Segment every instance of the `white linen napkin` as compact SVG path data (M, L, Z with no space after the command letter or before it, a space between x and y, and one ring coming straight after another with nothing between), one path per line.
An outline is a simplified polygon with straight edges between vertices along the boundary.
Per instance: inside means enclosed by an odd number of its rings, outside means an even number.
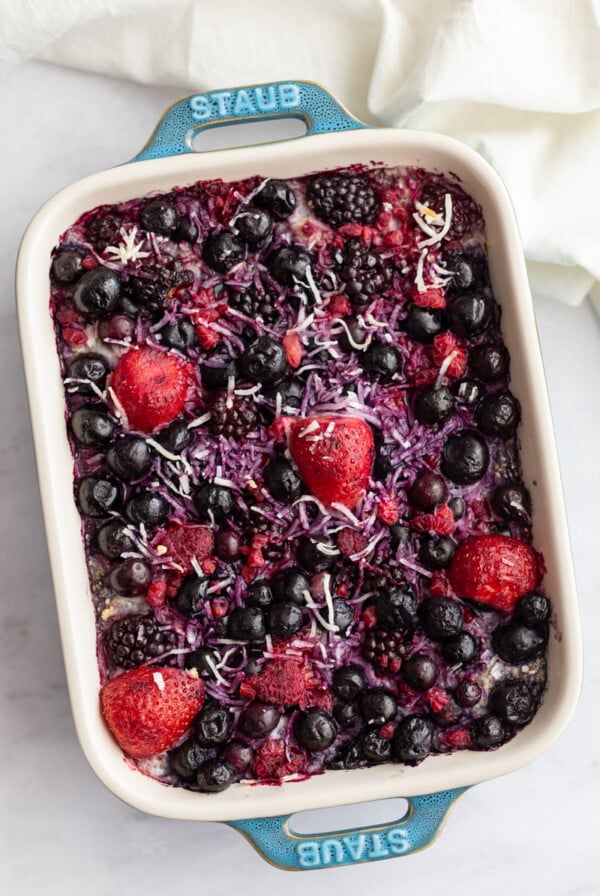
M600 0L411 0L221 0L217 3L187 0L0 0L0 65L6 66L32 56L57 63L150 83L181 86L182 93L278 79L301 78L318 81L335 93L355 115L369 122L443 132L471 145L493 165L509 189L516 209L534 292L576 305L590 292L600 306Z

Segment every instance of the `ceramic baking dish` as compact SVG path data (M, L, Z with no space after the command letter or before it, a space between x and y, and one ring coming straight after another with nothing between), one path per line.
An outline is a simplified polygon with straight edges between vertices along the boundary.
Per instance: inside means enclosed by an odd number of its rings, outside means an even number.
M404 855L430 843L454 799L469 786L515 770L541 755L562 732L576 704L581 678L580 632L568 537L550 411L525 265L512 206L503 185L488 164L470 148L438 134L370 128L350 116L327 91L310 82L281 82L195 95L181 100L166 112L146 147L128 164L92 175L60 191L36 215L24 236L18 260L17 281L19 317L44 514L70 695L78 735L87 760L105 785L127 803L146 812L174 819L226 821L244 833L269 860L288 868L323 867ZM532 493L534 543L546 558L546 591L552 598L556 616L550 640L548 688L541 708L529 726L495 752L468 752L431 757L415 768L392 764L349 771L330 771L305 781L276 787L235 785L221 794L207 795L165 786L129 767L105 726L99 710L94 613L89 590L79 515L72 497L73 464L64 422L64 397L50 311L48 274L51 252L63 231L83 212L103 203L116 203L207 178L235 180L258 174L280 178L300 176L316 170L373 162L385 165L415 165L441 172L453 172L483 208L489 241L489 263L494 295L502 307L502 331L512 359L512 389L521 401L524 419L519 431L524 481ZM298 811L401 796L409 800L409 812L396 822L374 828L307 837L292 832L287 817ZM306 136L276 143L201 153L193 151L192 139L201 128L265 118L301 118L307 125Z

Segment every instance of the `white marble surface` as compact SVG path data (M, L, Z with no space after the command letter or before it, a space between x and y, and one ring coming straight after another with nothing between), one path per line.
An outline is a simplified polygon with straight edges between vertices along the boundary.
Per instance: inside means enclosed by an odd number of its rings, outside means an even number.
M0 728L3 760L0 769L0 890L20 896L71 894L135 896L152 893L259 894L265 886L285 886L287 893L305 893L307 885L331 896L366 889L383 894L397 887L411 894L483 893L487 896L591 896L600 893L598 847L600 788L600 581L598 556L600 489L598 472L600 357L600 325L589 304L573 309L535 299L563 474L585 637L585 685L575 718L561 739L537 762L508 777L473 788L459 802L438 842L430 849L411 857L304 876L285 874L263 863L237 834L223 825L175 822L144 815L125 806L103 788L85 762L75 738L66 687L40 509L14 307L14 262L21 234L37 208L55 191L84 175L129 159L145 141L162 109L179 96L177 90L148 88L27 62L0 82L2 201L0 207L0 491L0 635L2 667L0 682ZM333 828L361 822L360 809L342 810L327 818Z

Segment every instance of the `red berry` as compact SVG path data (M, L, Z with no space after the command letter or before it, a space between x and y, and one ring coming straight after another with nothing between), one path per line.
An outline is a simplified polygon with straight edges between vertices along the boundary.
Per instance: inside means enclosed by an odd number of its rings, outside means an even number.
M283 336L282 343L288 363L293 369L297 369L301 364L303 353L303 348L301 340L297 332L289 331Z
M188 365L176 356L147 346L132 350L121 356L111 377L110 384L127 417L128 424L132 429L149 433L169 423L179 415L185 402L190 376Z
M422 291L415 287L412 291L412 297L414 304L421 307L440 308L446 307L446 301L443 289L437 288L429 288Z
M339 417L326 415L321 417L291 418L288 428L290 453L311 493L328 506L338 503L350 509L354 508L368 486L374 455L374 443L371 429L361 418Z
M132 757L142 759L149 758L173 747L185 733L204 702L204 687L201 679L192 677L176 668L143 666L124 673L111 680L102 688L100 696L102 713L109 728L122 750Z
M457 596L469 598L505 611L510 611L519 597L534 591L540 576L537 557L531 547L518 539L499 535L483 535L470 537L460 545L453 556L448 572L449 581Z
M292 706L297 704L303 707L307 705L307 690L306 679L301 664L293 660L276 660L267 662L259 674L250 676L245 679L240 687L240 694L245 697L255 698L277 706Z
M148 589L146 596L146 600L149 605L153 607L163 607L166 601L167 585L165 581L159 580L160 581L153 582Z
M339 532L337 538L337 546L343 556L349 558L361 552L368 545L368 540L364 534L359 531L346 527Z
M157 543L167 548L167 554L181 569L183 575L195 571L191 560L195 559L199 563L209 558L213 552L214 536L210 529L204 526L196 525L170 524L157 539Z
M446 369L446 373L450 376L455 377L460 377L465 373L467 362L467 354L465 350L450 332L441 333L434 337L432 351L432 356L434 363L441 366L452 354L453 357Z
M399 509L397 501L391 497L383 498L379 501L377 509L377 514L379 518L384 524L389 526L398 522L399 516Z
M456 526L456 522L450 509L446 504L433 513L418 514L411 520L410 525L415 531L436 533L440 535L448 535L454 532Z

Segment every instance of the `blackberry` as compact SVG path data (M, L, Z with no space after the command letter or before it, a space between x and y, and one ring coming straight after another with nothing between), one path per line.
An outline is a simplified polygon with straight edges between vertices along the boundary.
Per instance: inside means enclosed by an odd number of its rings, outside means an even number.
M368 304L373 295L383 292L390 284L393 273L393 267L388 260L370 250L358 239L354 238L347 241L343 249L336 250L333 257L333 261L337 272L345 285L344 292L352 304L360 308Z
M478 215L478 210L473 201L459 188L450 186L446 181L428 182L421 193L421 203L439 214L445 214L445 193L450 193L452 200L452 215L449 233L455 239L463 234L472 226Z
M169 629L161 629L155 620L147 616L136 614L119 619L113 623L108 638L108 649L110 658L115 665L127 670L133 669L148 661L154 660L159 656L175 649L177 645L177 636L175 632Z
M142 306L151 312L160 312L166 307L173 292L182 285L189 285L190 275L182 272L169 270L165 267L158 267L144 272L138 276L130 277L129 286L132 299L137 305Z
M229 306L250 318L255 319L259 319L266 324L273 324L279 315L275 307L275 298L267 293L251 287L244 292L233 292L229 300Z
M229 400L226 391L218 391L211 404L211 417L209 428L213 434L241 439L257 426L257 410L253 401L249 398L235 397Z
M88 240L98 252L102 252L110 245L117 245L120 241L120 229L123 222L113 215L108 214L97 216L87 223Z
M376 192L365 178L340 174L326 175L314 177L307 188L307 200L315 215L329 225L336 227L349 223L372 224L378 216L380 205Z
M363 656L373 667L376 673L383 675L395 674L399 671L407 646L402 632L385 628L379 625L368 630L365 635L363 647Z

